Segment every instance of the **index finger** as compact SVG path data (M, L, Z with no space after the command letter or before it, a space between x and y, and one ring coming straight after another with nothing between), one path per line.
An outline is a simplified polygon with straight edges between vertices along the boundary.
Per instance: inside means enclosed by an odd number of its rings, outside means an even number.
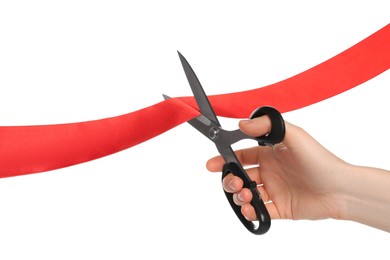
M258 163L258 159L259 151L264 147L255 146L255 147L244 149L239 150L235 151L235 153L242 166L257 165ZM221 172L225 162L222 156L217 156L208 160L206 164L206 167L209 171L214 172Z

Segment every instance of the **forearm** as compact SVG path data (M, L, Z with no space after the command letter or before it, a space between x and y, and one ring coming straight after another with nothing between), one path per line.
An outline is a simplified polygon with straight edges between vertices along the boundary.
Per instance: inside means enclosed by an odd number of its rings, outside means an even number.
M342 194L344 202L341 216L345 219L354 221L380 229L385 231L390 232L390 172L385 170L373 168L365 167L352 166L348 174L345 184L345 189Z

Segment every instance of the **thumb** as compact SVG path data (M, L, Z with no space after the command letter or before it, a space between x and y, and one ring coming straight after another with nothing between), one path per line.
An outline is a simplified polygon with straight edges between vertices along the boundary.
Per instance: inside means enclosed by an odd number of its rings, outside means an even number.
M271 130L271 122L270 118L266 115L252 119L242 120L239 122L239 126L240 130L246 134L254 137L258 136L262 136L268 134Z

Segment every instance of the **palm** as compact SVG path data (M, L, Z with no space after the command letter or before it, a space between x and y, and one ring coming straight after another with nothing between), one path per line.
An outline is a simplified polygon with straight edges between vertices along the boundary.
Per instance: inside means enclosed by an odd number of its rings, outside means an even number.
M339 160L320 146L315 152L313 148L309 151L305 151L306 147L300 147L298 151L283 145L279 145L274 148L267 147L259 148L257 152L258 167L248 170L248 174L260 184L259 190L263 197L263 201L270 201L267 206L272 218L303 219L318 219L327 217L331 206L329 196L336 186L332 180L332 176L323 176L328 170L322 166L325 157L337 161Z
M255 165L257 167L247 169L247 173L256 183L260 184L259 189L268 210L272 218L305 219L317 219L330 217L332 213L334 197L337 187L336 176L339 168L336 166L342 166L346 164L329 152L304 131L289 124L288 123L290 136L286 136L283 144L279 144L273 147L256 147L238 151L236 152L239 159L244 166ZM252 207L249 203L251 199L251 193L242 188L242 181L237 177L232 175L226 177L224 181L225 190L229 192L241 193L243 201L235 203L242 206L243 214L249 219L255 219L256 216ZM223 159L219 157L210 160L208 164L209 171L218 171L223 163ZM227 187L232 183L235 187L234 192Z

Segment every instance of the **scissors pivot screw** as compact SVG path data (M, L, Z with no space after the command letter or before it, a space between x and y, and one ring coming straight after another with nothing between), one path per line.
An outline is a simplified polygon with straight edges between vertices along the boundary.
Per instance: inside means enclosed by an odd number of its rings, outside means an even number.
M213 139L217 138L219 130L219 129L212 127L209 132L209 136L211 140L215 140Z

